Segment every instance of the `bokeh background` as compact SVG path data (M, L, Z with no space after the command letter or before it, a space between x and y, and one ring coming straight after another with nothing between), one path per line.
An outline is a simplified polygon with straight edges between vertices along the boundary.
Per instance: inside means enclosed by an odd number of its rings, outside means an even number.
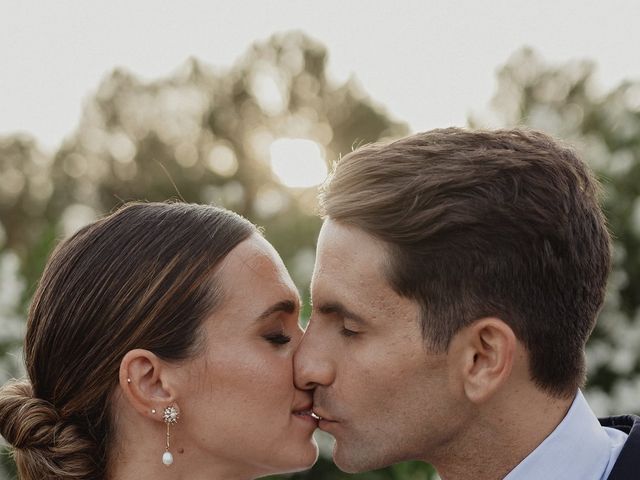
M48 255L56 243L86 223L130 200L179 200L217 204L235 210L265 228L265 234L282 255L305 300L314 259L314 245L320 222L316 214L316 187L333 161L361 144L451 125L481 127L529 125L573 143L603 182L603 203L615 242L615 260L604 309L588 348L589 382L585 392L597 414L640 413L640 35L638 1L490 1L319 2L73 1L40 2L0 0L0 382L23 373L20 356L26 308ZM340 473L330 461L331 439L320 436L324 456L311 471L288 477L299 479L435 479L431 467L413 462L353 477ZM10 458L0 445L0 480L16 476Z

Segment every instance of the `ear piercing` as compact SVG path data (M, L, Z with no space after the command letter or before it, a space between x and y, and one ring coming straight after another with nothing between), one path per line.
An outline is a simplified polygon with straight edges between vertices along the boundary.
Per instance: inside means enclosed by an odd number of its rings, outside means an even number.
M172 405L167 407L163 410L163 419L167 426L166 439L166 446L165 451L162 457L162 461L164 465L169 466L173 463L173 456L170 450L170 429L171 425L176 425L179 417L179 413L178 408ZM152 412L156 411L154 409Z

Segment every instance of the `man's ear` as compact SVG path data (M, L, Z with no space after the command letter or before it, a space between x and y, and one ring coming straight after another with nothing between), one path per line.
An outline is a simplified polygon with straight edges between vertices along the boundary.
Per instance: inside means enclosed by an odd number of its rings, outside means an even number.
M171 405L177 406L175 402L175 393L170 383L165 363L154 354L147 350L141 349L134 349L126 353L120 364L119 381L125 399L137 412L146 417L161 421L164 408Z
M461 352L461 365L464 391L468 399L474 403L481 403L489 399L503 386L510 376L513 369L517 340L513 331L504 321L494 317L486 317L478 320L461 331L457 340L459 352Z

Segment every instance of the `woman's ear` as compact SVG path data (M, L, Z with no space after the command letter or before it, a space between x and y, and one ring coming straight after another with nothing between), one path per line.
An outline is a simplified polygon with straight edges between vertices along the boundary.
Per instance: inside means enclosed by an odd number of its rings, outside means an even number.
M134 349L126 353L120 364L119 381L123 394L124 399L140 414L158 421L162 420L162 412L168 405L175 405L175 394L169 380L168 370L165 363L154 354L147 350L141 349Z
M462 372L465 394L473 403L481 403L490 398L503 386L510 376L513 368L517 340L512 328L499 318L489 317L480 319L467 327L461 338L462 366Z

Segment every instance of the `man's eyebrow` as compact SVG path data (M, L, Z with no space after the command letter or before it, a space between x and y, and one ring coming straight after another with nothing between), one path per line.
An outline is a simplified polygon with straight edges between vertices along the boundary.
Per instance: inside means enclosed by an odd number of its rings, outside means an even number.
M293 300L287 299L276 303L268 308L257 317L256 321L260 321L265 319L269 317L275 313L282 312L289 314L295 313L298 303Z
M350 319L358 323L367 324L366 320L362 317L346 308L345 306L338 302L330 302L321 304L317 309L320 313L328 315L337 315L341 317Z

